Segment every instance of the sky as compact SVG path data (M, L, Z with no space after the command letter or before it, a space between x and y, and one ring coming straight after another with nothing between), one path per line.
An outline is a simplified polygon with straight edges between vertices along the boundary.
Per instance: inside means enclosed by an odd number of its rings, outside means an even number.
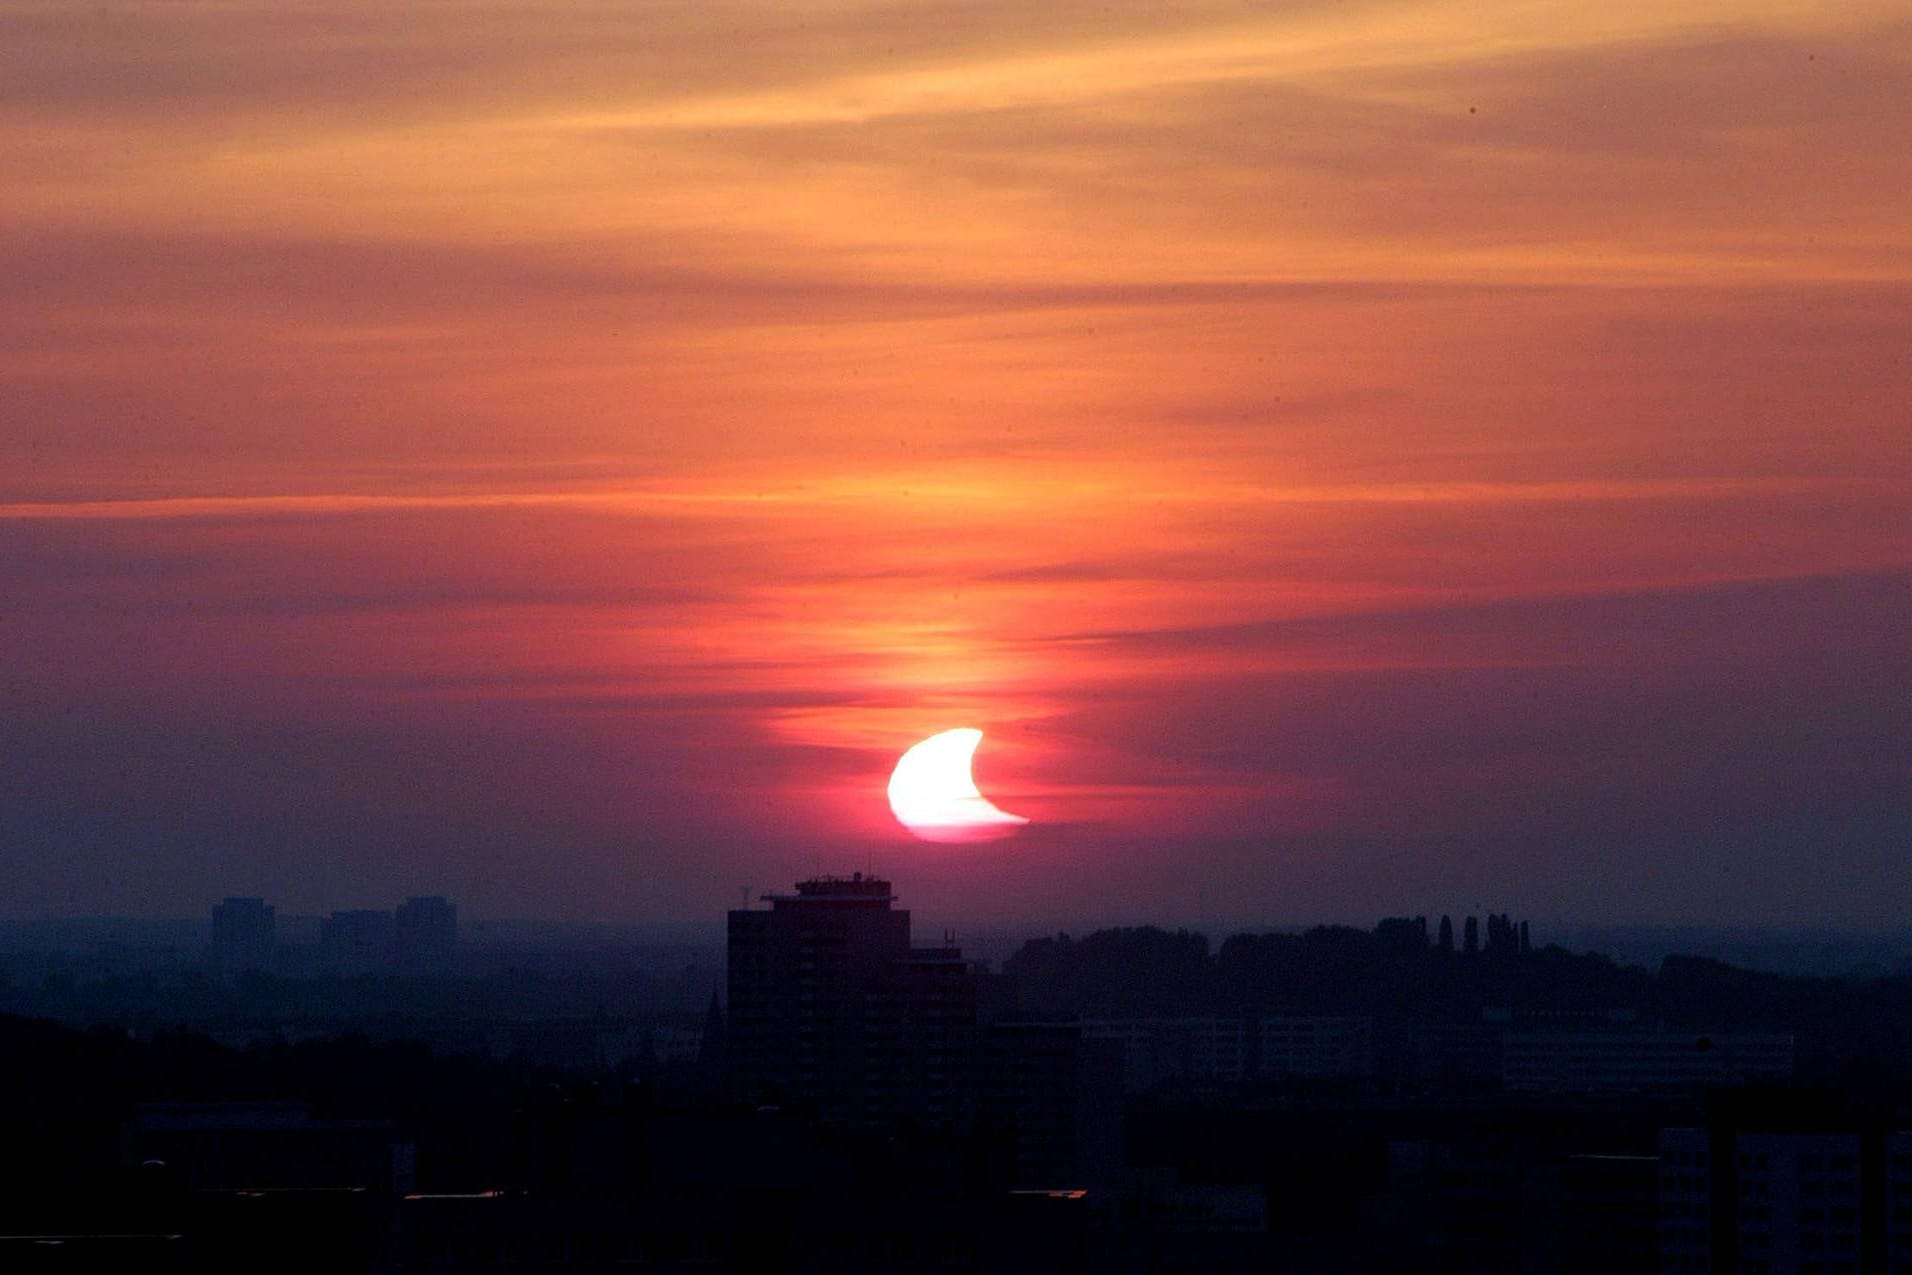
M1912 24L1900 0L1309 0L1264 4L990 0L374 3L370 0L0 0L0 874L0 915L193 915L232 893L311 913L443 892L471 915L697 921L814 871L880 870L919 911L989 923L1287 923L1491 909L1589 923L1890 925L1912 904ZM955 725L983 729L977 781L1028 826L980 845L919 842L891 819L883 784L908 745Z

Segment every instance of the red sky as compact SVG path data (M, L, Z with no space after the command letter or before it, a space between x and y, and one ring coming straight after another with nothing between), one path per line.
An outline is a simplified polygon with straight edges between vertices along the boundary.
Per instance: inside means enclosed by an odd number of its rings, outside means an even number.
M1300 921L1490 908L1586 921L1895 923L1912 903L1912 642L1912 22L1891 2L1095 4L715 4L22 3L0 9L0 911L184 914L241 891L309 912L443 891L475 914L697 919L811 869L881 867L916 907L954 920ZM882 784L903 747L949 725L983 727L982 787L1032 827L990 847L916 844L890 821Z

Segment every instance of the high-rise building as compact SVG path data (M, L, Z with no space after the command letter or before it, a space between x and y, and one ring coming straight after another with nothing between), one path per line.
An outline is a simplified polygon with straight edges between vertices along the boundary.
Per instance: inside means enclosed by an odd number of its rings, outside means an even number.
M228 974L264 968L270 963L275 945L276 930L275 909L259 897L229 897L212 909L210 959L215 971Z
M401 968L411 972L441 972L448 968L455 952L457 936L457 908L441 896L412 896L398 907L395 914L396 957Z
M734 1091L763 1106L804 1105L837 1124L880 1126L899 1121L974 1137L996 1153L1011 1182L1025 1189L1079 1188L1110 1181L1120 1163L1122 1051L1117 1041L1087 1039L1077 1023L984 1023L979 1008L980 972L951 941L925 948L911 945L909 912L894 908L890 882L857 874L800 881L792 894L763 896L771 908L729 913L729 1003L722 1050Z
M770 909L731 911L728 929L728 1062L734 1083L744 1095L765 1102L801 1101L834 1119L868 1123L906 1115L941 1124L965 1118L975 1093L977 1009L975 971L956 946L911 947L909 912L894 908L890 882L860 875L816 878L798 883L793 894L763 896Z

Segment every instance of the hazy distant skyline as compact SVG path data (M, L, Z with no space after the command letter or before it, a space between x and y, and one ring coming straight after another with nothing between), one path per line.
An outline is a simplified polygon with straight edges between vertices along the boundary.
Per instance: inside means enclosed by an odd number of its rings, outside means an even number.
M1598 922L1892 924L1912 908L1912 466L1912 21L1887 0L1328 4L874 3L303 5L0 5L0 915L196 915L224 894L263 894L294 913L442 892L476 915L697 921L812 871L882 870L920 916L995 922L1216 917L1218 925L1477 909ZM883 781L909 744L953 725L983 728L982 788L1032 825L983 847L916 843L889 816Z

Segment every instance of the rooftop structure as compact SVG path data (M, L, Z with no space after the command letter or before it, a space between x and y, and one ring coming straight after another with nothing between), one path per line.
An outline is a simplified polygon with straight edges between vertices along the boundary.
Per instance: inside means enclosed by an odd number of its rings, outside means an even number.
M847 877L824 875L797 882L794 895L764 894L760 900L772 903L774 908L803 903L811 904L842 903L886 906L898 897L891 892L891 882L875 877L866 877L860 872Z

